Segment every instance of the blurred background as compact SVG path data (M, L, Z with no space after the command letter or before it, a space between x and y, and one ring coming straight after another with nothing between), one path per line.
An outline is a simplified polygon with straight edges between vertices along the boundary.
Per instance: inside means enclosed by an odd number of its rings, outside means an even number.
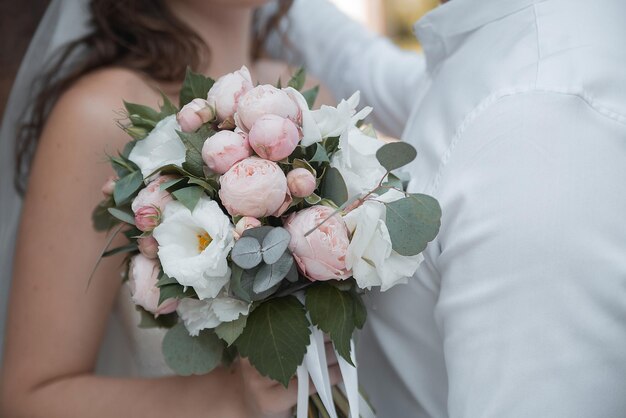
M0 5L0 115L4 114L4 108L14 77L31 38L50 0L23 0L15 1L1 0ZM413 35L412 26L421 16L439 4L439 0L331 0L341 9L356 20L360 21L379 33L390 37L401 47L409 49L420 49Z

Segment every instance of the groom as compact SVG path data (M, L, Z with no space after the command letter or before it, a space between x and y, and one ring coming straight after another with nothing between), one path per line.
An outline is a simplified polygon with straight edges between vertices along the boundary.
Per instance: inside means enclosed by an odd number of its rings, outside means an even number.
M453 0L435 9L414 26L425 54L405 53L346 18L325 0L296 0L291 12L288 39L297 49L298 60L342 98L359 89L365 103L376 108L374 124L385 133L401 137L416 146L420 155L410 169L409 191L435 195L444 209L440 236L426 249L424 262L411 284L371 297L368 325L360 341L360 376L381 418L450 417L519 418L626 417L626 51L625 0Z

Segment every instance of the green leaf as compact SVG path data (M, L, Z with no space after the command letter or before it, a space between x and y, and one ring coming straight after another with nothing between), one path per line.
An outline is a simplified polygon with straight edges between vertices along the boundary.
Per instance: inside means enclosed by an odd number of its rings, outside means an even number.
M116 219L112 217L108 210L111 205L110 199L102 202L97 206L94 209L92 213L92 221L94 229L99 232L108 230L116 223Z
M143 177L140 171L135 171L120 179L116 182L113 197L117 206L123 203L139 190L143 183Z
M355 312L355 324L358 329L362 329L364 327L367 317L367 311L364 303L360 295L355 292L350 292L354 302Z
M386 214L386 223L392 243L392 248L401 255L408 256L417 255L425 249L428 243L436 237L440 227L441 209L437 200L432 197L421 194L411 194L409 196L390 203L385 203L387 209Z
M332 200L336 205L340 206L348 200L348 190L345 182L341 174L338 169L334 167L330 167L326 172L323 180L321 193L323 197Z
M185 163L183 163L183 168L196 177L204 178L204 172L202 154L202 149L206 139L212 135L213 131L208 125L204 125L196 132L192 133L188 133L177 131L177 133L187 149Z
M198 98L206 99L208 93L215 81L210 78L206 77L201 74L195 73L191 69L187 68L184 82L180 94L180 105L181 107L192 101L193 99Z
M190 336L183 323L179 323L168 331L163 340L162 347L163 354L166 362L171 369L179 375L183 376L198 375L206 374L220 364L224 347L220 340L214 332L206 330L200 332L199 336L195 337Z
M289 81L288 86L293 88L296 90L300 91L304 86L306 78L306 73L305 69L301 66L296 72Z
M185 290L185 287L177 283L173 284L163 285L159 286L159 296L158 305L160 305L167 300L172 298L176 299L180 299L188 297L193 297L197 296L193 288L189 287Z
M246 326L247 320L247 316L241 315L236 320L229 322L224 322L214 329L217 336L226 342L228 346L231 346L243 332Z
M139 104L124 101L124 106L133 125L146 128L151 129L159 122L161 118L158 111L147 106Z
M188 186L175 191L172 194L176 200L180 202L191 211L193 211L201 197L204 193L204 189L200 187L196 186Z
M263 264L256 273L253 285L253 292L256 294L260 294L274 289L286 277L294 263L294 259L290 253L284 252L278 261L272 264Z
M160 276L158 280L156 286L160 288L161 287L174 284L179 284L177 280L174 278L170 277L162 271Z
M252 302L252 287L251 283L252 283L254 277L253 275L251 281L250 276L245 270L235 264L231 266L232 273L231 271L230 288L234 295L243 300L247 302Z
M307 289L306 296L306 307L309 313L312 323L330 336L338 353L345 359L352 364L350 352L351 352L350 342L354 331L360 321L357 320L357 308L356 303L350 291L343 291L329 283L321 283Z
M267 301L258 306L248 317L247 324L242 334L234 343L243 357L247 357L260 373L281 383L286 387L295 373L298 366L302 363L310 338L310 324L306 316L306 312L299 300L292 295Z
M101 256L103 257L107 257L122 253L124 253L133 252L138 250L138 248L137 244L133 243L127 245L119 247L107 251Z
M379 148L376 154L376 157L380 163L388 172L404 166L413 161L417 157L417 152L413 146L405 142L399 141L388 143Z
M160 113L159 115L162 120L166 117L177 113L179 109L173 104L167 95L166 95L162 92L160 92L163 103L160 107Z
M306 101L309 108L310 109L312 109L318 96L320 87L319 88L319 85L303 92L302 93Z
M321 197L314 193L305 198L305 201L310 205L316 205L321 202Z
M160 315L157 317L153 314L147 311L136 304L135 309L140 313L141 317L138 327L143 329L156 328L171 328L178 323L178 317L176 313L173 313L165 315Z
M310 172L316 177L317 177L317 173L315 169L306 161L302 159L294 159L292 163L293 169L302 168L303 168Z
M185 180L184 178L174 178L176 179L169 180L165 182L160 185L160 190L167 190L177 185Z
M322 144L318 143L317 142L316 147L315 153L313 156L310 160L310 162L317 162L321 163L326 162L330 162L327 151L326 150Z
M113 216L115 218L121 221L131 225L135 225L135 221L133 215L117 208L108 208L108 210L109 214Z

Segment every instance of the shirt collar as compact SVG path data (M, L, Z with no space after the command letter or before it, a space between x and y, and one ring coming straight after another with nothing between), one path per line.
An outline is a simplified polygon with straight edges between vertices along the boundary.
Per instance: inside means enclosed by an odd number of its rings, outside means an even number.
M418 21L414 27L416 35L424 50L427 60L428 67L432 68L447 57L454 50L453 46L462 41L465 35L494 21L505 17L529 6L547 0L450 0L429 12Z

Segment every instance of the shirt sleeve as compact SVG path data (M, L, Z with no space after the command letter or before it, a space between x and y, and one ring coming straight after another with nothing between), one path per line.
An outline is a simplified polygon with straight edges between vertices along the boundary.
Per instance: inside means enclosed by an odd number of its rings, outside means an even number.
M328 86L337 99L347 98L359 89L361 93L361 104L374 107L372 121L377 128L393 136L400 137L425 77L425 61L421 54L401 50L385 38L371 32L339 11L336 7L325 0L296 0L289 13L285 28L286 39L281 41L278 37L271 38L268 48L275 57L288 60L291 64L304 65L309 72L319 78L321 82Z
M519 418L526 417L620 417L626 408L626 265L626 126L576 95L539 92L508 96L487 109L453 143L450 158L443 169L437 192L444 210L436 264L442 283L435 311L443 342L449 389L448 399L449 417Z

